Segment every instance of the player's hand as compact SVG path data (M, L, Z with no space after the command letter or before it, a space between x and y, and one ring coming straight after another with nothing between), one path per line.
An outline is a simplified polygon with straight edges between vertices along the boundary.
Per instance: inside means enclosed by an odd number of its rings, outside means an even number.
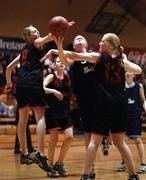
M54 35L53 34L53 38L57 46L60 44L62 44L62 43L64 39L64 37L62 36L57 37Z
M55 37L55 39L54 40L57 46L58 50L62 48L63 50L63 43L64 37L60 36L59 37Z
M60 92L56 90L55 92L54 90L54 94L59 101L63 100L63 94Z
M74 25L75 23L75 21L72 21L68 22L68 23L70 27Z
M6 94L11 91L12 87L12 84L8 84L5 86L4 93L6 93Z

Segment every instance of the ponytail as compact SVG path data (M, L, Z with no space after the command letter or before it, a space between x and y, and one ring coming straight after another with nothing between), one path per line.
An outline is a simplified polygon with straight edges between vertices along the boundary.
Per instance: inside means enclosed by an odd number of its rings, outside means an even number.
M118 54L116 58L117 58L119 66L123 67L124 65L123 58L123 54L124 48L123 47L119 45L117 49L119 53Z

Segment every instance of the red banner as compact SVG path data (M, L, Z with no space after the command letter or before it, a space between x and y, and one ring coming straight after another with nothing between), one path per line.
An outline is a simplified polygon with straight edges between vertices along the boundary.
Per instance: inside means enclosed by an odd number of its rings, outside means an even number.
M134 48L125 48L125 50L124 51L128 58L128 60L129 60L135 63L141 65L139 66L143 66L146 65L146 49Z

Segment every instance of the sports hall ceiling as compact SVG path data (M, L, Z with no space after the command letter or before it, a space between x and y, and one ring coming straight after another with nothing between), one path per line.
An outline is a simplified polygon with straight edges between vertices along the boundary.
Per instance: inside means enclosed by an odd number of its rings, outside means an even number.
M115 2L117 2L120 6L126 10L128 6L131 6L131 8L129 13L134 17L141 23L145 26L146 26L146 0L115 0Z
M23 0L0 0L0 36L5 36L20 37L22 29L26 26L31 24L37 27L41 32L41 34L47 34L47 26L48 20L54 16L59 15L65 16L69 20L74 20L76 23L74 27L70 30L69 34L65 39L65 43L71 42L75 35L80 33L85 36L90 42L95 43L106 31L110 32L114 32L121 35L123 40L128 46L137 46L137 43L140 47L145 47L145 42L142 43L143 39L146 39L146 0ZM129 34L129 28L134 27L134 31ZM137 33L144 37L135 38ZM127 42L127 35L129 40L128 45ZM143 33L139 33L139 28ZM139 40L142 44L138 44Z
M23 23L26 17L29 22L30 21L37 18L39 22L42 16L51 17L57 14L58 12L58 14L67 15L71 19L70 15L71 16L78 22L77 18L82 20L83 12L87 12L86 14L84 13L84 18L87 24L86 23L87 27L95 17L100 15L100 12L104 12L101 17L104 18L105 14L105 12L107 13L108 6L111 6L111 2L117 4L122 7L123 11L122 13L116 12L118 13L115 13L113 9L110 10L114 12L116 18L117 18L115 14L119 14L124 17L122 18L126 18L130 15L137 19L142 25L146 27L146 0L27 0L23 1L19 0L0 0L0 7L1 11L0 13L1 21L5 23L7 23L7 21L11 21ZM109 18L108 14L106 14L106 18ZM112 19L114 15L112 13ZM28 14L29 15L29 21L28 19ZM110 17L111 19L111 15L110 13Z

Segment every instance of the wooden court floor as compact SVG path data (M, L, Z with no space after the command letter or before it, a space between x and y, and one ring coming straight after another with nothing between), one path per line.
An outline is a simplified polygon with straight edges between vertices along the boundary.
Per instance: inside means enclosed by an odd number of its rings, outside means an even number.
M17 155L13 154L13 149L0 149L0 180L44 180L51 179L47 177L45 172L41 170L38 166L34 164L32 165L20 165L19 162L19 155ZM96 179L103 180L127 180L128 175L127 172L122 172L120 173L116 171L118 165L119 165L120 161L120 157L119 153L115 147L111 145L110 149L109 154L108 156L103 156L103 155L100 148L98 152L97 151L96 166ZM79 180L81 175L83 171L84 165L85 150L83 145L82 144L80 145L72 145L66 157L65 162L65 167L69 174L69 176L65 178L56 178L54 179L67 180ZM130 147L134 156L134 157L136 168L138 168L139 164L138 155L135 146L136 145L130 144ZM146 174L140 174L140 180L146 180ZM55 159L57 159L59 151L59 147L56 147ZM47 153L47 149L45 149L46 154ZM145 144L145 148L146 150L146 146Z

